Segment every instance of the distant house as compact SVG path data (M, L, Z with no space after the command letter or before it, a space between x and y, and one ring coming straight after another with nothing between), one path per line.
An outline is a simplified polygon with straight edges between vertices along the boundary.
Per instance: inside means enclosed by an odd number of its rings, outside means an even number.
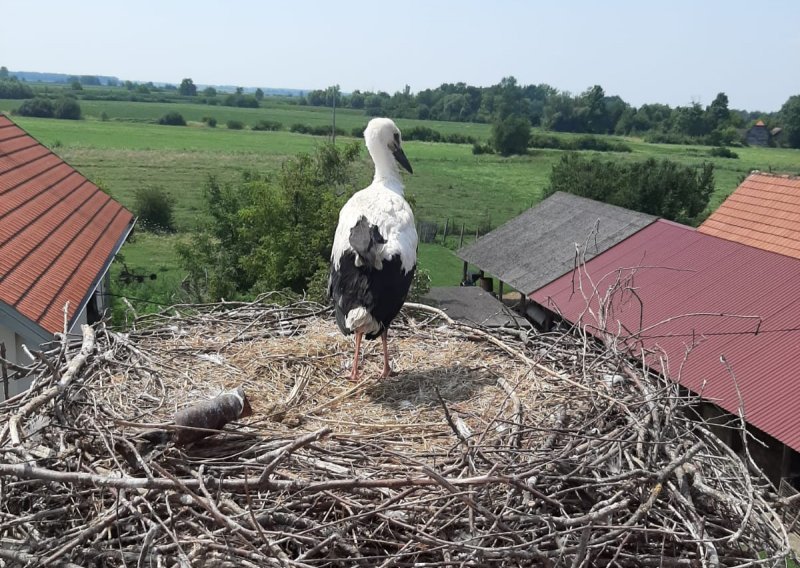
M10 363L31 363L22 346L35 349L54 338L56 333L76 333L81 323L96 321L108 306L107 272L113 259L133 228L134 218L130 212L4 115L0 114L0 342ZM9 396L22 391L28 386L11 381ZM0 386L0 401L5 394Z
M708 402L699 411L705 418L729 421L742 410L751 434L761 442L749 444L749 451L775 484L784 481L800 489L800 358L797 347L800 341L800 260L718 237L665 220L658 220L599 254L576 269L530 293L529 300L621 348L631 348L630 353ZM741 449L741 440L725 427L718 432L735 449Z
M800 259L800 177L795 177L756 172L752 172L737 188L698 229L702 233L722 238Z
M771 138L771 134L770 131L762 120L758 120L755 125L746 131L745 138L746 143L751 146L769 146Z
M500 296L505 282L525 296L569 271L575 266L577 261L590 259L654 222L656 217L562 192L558 192L472 243L457 251L456 255L464 261L464 280L468 279L468 265L476 266L483 276L492 275L498 279ZM541 324L545 315L532 305L528 315Z

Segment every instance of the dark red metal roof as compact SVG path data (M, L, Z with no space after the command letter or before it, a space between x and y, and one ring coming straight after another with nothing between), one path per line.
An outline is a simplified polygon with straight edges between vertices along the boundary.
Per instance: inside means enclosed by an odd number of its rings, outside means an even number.
M600 335L601 328L620 337L623 344L638 345L661 352L661 357L648 356L648 362L689 389L735 414L739 409L738 385L747 422L800 452L800 272L800 260L701 233L692 228L659 220L569 273L530 294L531 299ZM606 318L599 315L600 298L605 298L611 288L617 290L606 304ZM733 377L721 360L722 356L732 368Z
M0 114L0 300L51 334L64 330L64 306L68 302L67 318L70 325L108 267L109 263L134 223L132 214L6 117Z

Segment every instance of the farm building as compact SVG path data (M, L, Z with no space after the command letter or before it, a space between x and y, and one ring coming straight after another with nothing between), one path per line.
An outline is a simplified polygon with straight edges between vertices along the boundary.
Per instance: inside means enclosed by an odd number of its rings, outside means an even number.
M715 236L800 259L800 177L795 177L753 172L742 183L698 229L702 233Z
M745 142L751 146L769 146L771 139L771 135L770 131L762 120L758 120L755 125L746 131L745 136Z
M29 361L23 346L34 349L54 338L54 334L73 331L82 323L96 321L107 307L107 274L110 264L132 229L134 221L133 215L86 178L5 116L0 114L0 345L5 353L3 358L12 364ZM27 385L11 383L8 395L15 395ZM6 395L0 390L0 401Z
M472 286L459 287L451 286L433 287L423 299L424 303L440 309L453 319L466 324L492 328L496 327L515 328L530 328L531 324L527 319L511 309L489 293L478 287Z
M470 264L479 268L485 289L493 290L493 283L484 275L491 274L499 280L499 296L503 295L503 283L507 284L525 296L572 269L578 257L588 260L654 222L656 217L561 192L557 192L520 215L455 253L464 261L464 281ZM534 306L530 306L528 315L541 324L545 315Z
M530 293L529 298L541 306L638 357L645 355L646 362L710 403L700 410L706 418L731 419L741 410L752 434L759 441L749 444L749 451L773 482L800 486L800 384L800 359L797 355L797 344L800 337L800 260L713 236L692 228L660 219L568 273ZM741 440L727 431L732 448L741 449Z

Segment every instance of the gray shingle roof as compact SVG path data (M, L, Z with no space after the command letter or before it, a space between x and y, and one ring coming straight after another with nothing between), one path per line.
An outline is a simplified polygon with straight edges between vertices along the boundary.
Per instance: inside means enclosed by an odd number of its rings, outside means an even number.
M434 287L423 297L422 301L446 312L451 318L468 324L479 325L487 327L520 327L529 328L530 324L524 317L514 312L491 294L476 286L459 287Z
M557 192L530 209L467 246L455 252L460 258L495 276L519 291L527 294L541 287L574 268L577 244L584 251L586 261L606 250L655 221L656 217L561 192Z

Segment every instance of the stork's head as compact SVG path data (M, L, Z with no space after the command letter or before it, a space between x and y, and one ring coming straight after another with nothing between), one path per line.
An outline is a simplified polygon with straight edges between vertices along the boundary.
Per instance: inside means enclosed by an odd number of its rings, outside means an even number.
M401 132L391 119L385 118L374 118L368 124L364 132L364 137L368 150L376 165L376 169L389 168L393 171L397 171L396 163L400 165L410 173L414 172L401 146Z

